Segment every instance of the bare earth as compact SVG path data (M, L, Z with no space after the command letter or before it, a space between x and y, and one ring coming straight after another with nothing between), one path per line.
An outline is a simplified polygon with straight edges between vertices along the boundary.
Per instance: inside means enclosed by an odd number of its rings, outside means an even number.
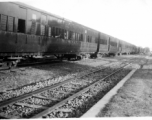
M103 65L109 63L109 61L100 60L96 59L87 59L89 60L74 61L63 63L57 64L51 65L53 64L41 65L33 66L29 67L17 68L14 70L12 70L0 71L0 92L3 92L20 87L34 82L43 81L49 79L55 78L60 79L66 79L71 78L75 76L80 74L80 73L98 66L101 65Z
M79 75L80 73L98 66L101 65L105 66L106 64L115 63L113 62L118 63L121 61L129 61L130 58L136 58L130 61L134 64L132 64L132 68L140 68L141 65L141 69L137 70L135 73L124 85L105 107L99 114L98 117L117 117L124 116L122 117L131 116L152 116L152 59L151 57L139 56L117 56L119 57L109 58L92 59L86 60L76 61L72 61L69 63L57 65L42 65L36 66L17 69L13 71L0 71L0 92L4 92L8 90L16 88L33 82L43 81L44 80L55 77L59 79L64 79L74 77L75 75Z
M140 69L135 72L135 73L132 77L132 78L127 81L124 85L118 92L111 100L106 106L103 110L102 109L98 115L98 117L118 117L137 116L143 116L141 117L148 116L152 116L152 70L150 69Z
M49 79L56 78L70 78L77 74L81 71L82 71L93 68L91 66L81 65L74 64L68 63L62 63L58 65L52 65L48 64L46 65L42 65L27 67L14 70L12 70L0 71L0 92L4 92L11 89L14 89L21 86L35 82L42 81Z

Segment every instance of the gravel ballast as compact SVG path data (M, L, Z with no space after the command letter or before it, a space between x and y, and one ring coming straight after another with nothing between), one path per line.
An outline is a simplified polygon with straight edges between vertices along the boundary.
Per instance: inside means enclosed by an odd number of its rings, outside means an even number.
M104 108L105 106L110 100L117 92L123 85L134 73L137 69L132 70L126 77L125 77L113 88L99 101L90 109L82 116L81 115L82 118L89 117L96 117L97 115L100 111L100 110Z
M45 81L47 79L60 78L60 76L63 80L65 78L69 78L73 77L83 71L88 70L93 68L95 67L85 65L81 65L73 63L61 63L54 65L49 64L45 65L41 65L33 66L29 67L17 68L13 70L10 70L0 71L0 92L5 92L9 90L13 89L29 84L41 81Z

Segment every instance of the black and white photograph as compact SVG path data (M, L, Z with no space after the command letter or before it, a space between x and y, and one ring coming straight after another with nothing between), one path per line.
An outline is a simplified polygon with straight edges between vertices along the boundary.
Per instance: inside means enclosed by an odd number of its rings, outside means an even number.
M96 119L108 119L112 118L117 119L137 118L141 119L151 119L152 115L152 0L10 0L12 1L4 0L0 2L0 119L37 119L74 118L87 119L91 118Z

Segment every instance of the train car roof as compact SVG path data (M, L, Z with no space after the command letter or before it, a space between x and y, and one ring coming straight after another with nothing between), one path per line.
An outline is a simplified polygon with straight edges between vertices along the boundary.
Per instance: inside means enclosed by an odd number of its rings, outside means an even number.
M23 7L24 7L38 11L38 12L42 12L42 13L50 15L56 17L60 19L65 19L63 17L53 14L43 10L37 8L26 4L25 3L17 2L9 2L11 3L19 5Z
M74 21L68 19L57 15L51 13L37 8L26 4L25 3L17 2L9 2L11 3L19 5L27 8L35 10L39 12L43 12L42 13L50 15L60 19L65 20L69 22L71 22L75 24L77 24L88 29L90 29L97 32L101 32L100 31L93 29L89 27L83 25Z
M9 2L11 3L19 5L23 7L24 7L35 10L42 13L50 15L59 19L60 19L70 22L74 22L72 23L77 24L85 28L92 30L96 32L99 32L113 38L115 38L120 41L125 42L127 42L122 40L121 40L117 38L107 34L99 31L91 28L83 25L71 20L65 18L54 14L48 12L37 8L26 4L25 3L17 2Z

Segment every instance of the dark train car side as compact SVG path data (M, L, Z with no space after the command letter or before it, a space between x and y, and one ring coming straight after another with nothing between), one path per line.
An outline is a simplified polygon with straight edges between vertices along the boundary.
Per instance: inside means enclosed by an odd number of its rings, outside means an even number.
M123 53L128 48L122 47L129 43L121 43L118 39L100 32L72 21L63 18L49 13L30 6L26 5L22 3L14 2L1 2L0 5L0 58L1 62L5 61L9 61L9 63L16 62L23 58L29 58L37 56L44 56L53 55L60 59L80 59L83 57L91 57L96 58L98 53L103 54L114 55ZM131 53L133 51L126 51ZM129 46L132 48L132 45Z
M45 55L54 55L57 57L65 57L70 58L75 57L75 58L81 54L86 54L95 53L97 48L97 42L96 42L98 39L96 35L98 33L93 30L84 26L80 25L76 23L51 14L45 12L28 6L21 3L17 3L3 2L1 3L0 4L0 36L1 37L0 44L0 55L1 59L6 58L13 59L17 59L16 57L30 56Z

